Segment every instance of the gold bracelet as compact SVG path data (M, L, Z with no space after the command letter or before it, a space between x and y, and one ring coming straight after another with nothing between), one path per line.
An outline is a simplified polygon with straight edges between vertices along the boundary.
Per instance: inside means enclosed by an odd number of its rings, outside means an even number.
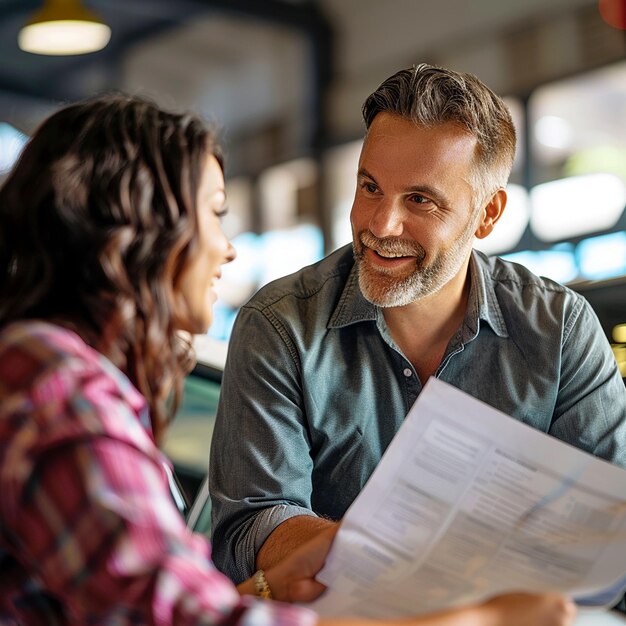
M265 576L264 570L260 569L254 574L253 581L254 579L255 591L256 595L264 599L272 599L272 595L270 587L267 580Z

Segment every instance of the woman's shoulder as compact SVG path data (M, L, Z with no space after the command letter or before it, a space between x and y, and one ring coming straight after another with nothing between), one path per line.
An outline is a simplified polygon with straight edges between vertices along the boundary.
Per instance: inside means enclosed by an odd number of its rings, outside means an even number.
M146 410L146 402L123 373L101 354L89 346L79 335L68 329L45 321L30 320L11 323L0 331L0 411L5 417L27 415L30 426L55 438L82 433L120 435L125 439L146 445L143 414Z
M77 372L99 362L98 354L91 348L75 333L63 327L49 322L37 320L24 320L11 323L0 330L0 383L6 392L31 388L39 381L54 371L64 370L66 374L75 368Z
M43 320L32 319L13 322L0 329L0 355L7 350L17 349L21 351L40 353L42 359L54 353L69 351L76 353L85 352L89 347L76 333L62 326Z

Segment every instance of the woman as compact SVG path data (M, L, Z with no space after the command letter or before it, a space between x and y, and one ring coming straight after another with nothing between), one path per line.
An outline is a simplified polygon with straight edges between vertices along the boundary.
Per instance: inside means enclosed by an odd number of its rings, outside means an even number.
M226 207L222 160L213 135L196 116L168 114L147 102L120 97L106 97L68 107L50 117L36 132L0 192L0 265L6 269L0 281L0 624L244 624L313 625L318 618L308 609L256 599L254 593L286 601L314 599L324 588L315 580L333 536L323 535L277 567L235 587L211 565L208 542L187 531L170 498L158 443L179 398L183 378L193 364L188 333L204 333L210 324L221 265L234 259L235 252L219 226ZM413 620L416 625L491 624L567 624L573 616L572 605L559 596L515 594L464 609Z

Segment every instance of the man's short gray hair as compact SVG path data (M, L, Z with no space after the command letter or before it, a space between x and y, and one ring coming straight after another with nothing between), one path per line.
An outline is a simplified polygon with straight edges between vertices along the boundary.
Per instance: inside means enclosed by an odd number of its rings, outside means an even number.
M455 123L477 138L476 162L471 175L477 203L485 200L499 188L506 186L515 155L516 134L510 113L502 99L472 74L457 72L423 63L409 69L401 70L384 81L366 100L362 108L363 117L368 131L377 114L383 112L396 114L421 126L432 127L448 122Z

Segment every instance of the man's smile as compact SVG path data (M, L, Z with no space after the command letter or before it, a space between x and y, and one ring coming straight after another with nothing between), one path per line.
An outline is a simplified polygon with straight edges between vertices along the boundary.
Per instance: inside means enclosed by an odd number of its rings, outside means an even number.
M415 263L416 259L416 256L402 255L393 252L377 251L364 245L364 248L363 248L365 255L370 262L386 268L391 269L403 266L409 263Z

